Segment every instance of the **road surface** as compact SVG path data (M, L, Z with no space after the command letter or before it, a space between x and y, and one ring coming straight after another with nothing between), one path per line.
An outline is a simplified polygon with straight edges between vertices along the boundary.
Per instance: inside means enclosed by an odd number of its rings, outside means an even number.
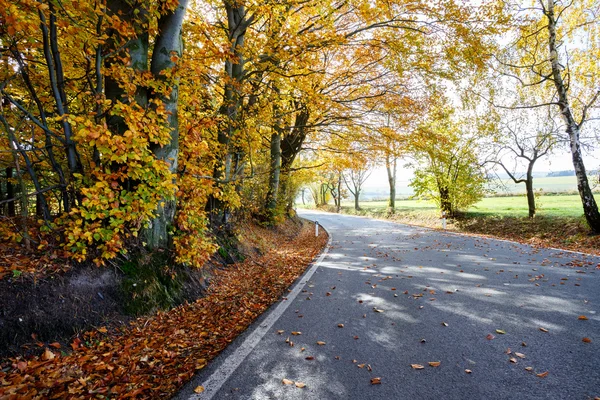
M181 391L177 399L559 399L593 399L600 394L600 268L600 258L552 249L538 249L516 243L462 235L364 218L300 210L300 216L317 221L331 234L331 246L322 259L301 278L288 296L266 313ZM199 385L205 390L200 395L193 392Z

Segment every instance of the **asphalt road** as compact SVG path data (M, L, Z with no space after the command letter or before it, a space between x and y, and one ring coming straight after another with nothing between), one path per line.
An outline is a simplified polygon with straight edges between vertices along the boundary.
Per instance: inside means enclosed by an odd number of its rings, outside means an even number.
M246 332L184 388L177 399L548 399L593 399L600 394L600 265L600 258L550 249L538 249L510 242L466 236L370 219L302 210L300 216L317 221L331 234L331 246L321 261L302 277L289 295L264 315ZM303 383L305 387L282 383L283 379ZM205 392L196 395L193 390L202 385ZM421 364L424 369L413 369L410 364ZM371 384L372 378L380 378L380 384ZM440 362L436 368L428 362Z

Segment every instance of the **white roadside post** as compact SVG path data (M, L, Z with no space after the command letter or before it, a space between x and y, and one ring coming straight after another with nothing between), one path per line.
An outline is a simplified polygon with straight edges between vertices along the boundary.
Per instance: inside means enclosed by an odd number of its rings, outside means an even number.
M318 221L315 221L315 237L318 237L319 233L319 225Z
M445 231L446 229L446 211L443 211L442 214L442 226Z

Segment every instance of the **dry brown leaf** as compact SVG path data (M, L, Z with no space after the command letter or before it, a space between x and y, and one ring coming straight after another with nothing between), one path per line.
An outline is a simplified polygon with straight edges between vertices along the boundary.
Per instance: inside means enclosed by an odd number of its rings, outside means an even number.
M294 331L290 333L292 333L292 335L300 335L303 333L299 331Z
M303 388L306 387L306 384L302 382L295 382L295 386L299 388Z
M441 325L447 327L448 325L448 323L444 322L442 322Z
M544 371L546 372L536 374L537 377L544 378L547 376L548 376L549 372L550 371Z
M437 362L428 362L429 366L434 367L438 367L442 364L441 363L440 361L435 361Z
M580 315L578 318L578 320L588 320L588 318L584 315Z
M496 337L492 334L488 334L486 337L487 340L492 340Z
M280 335L284 333L284 330L277 330L277 334L281 334Z
M294 384L294 381L284 378L282 381L283 384L285 385L289 385Z
M199 394L204 392L205 390L205 388L201 385L199 386L197 386L194 390L195 393Z
M344 328L344 324L341 324L341 323L337 325L339 328Z
M509 361L512 363L517 363L517 359L513 357L512 357L508 359L510 360Z
M381 384L381 378L379 377L374 377L376 378L372 378L370 382L371 382L372 385L379 384Z
M360 368L364 368L366 364L358 364L357 367Z
M315 359L314 356L308 356L304 358L307 360L314 360Z
M53 360L55 357L55 355L50 349L46 348L43 354L42 359L45 360Z
M316 343L321 346L325 345L327 343L323 341L317 341Z
M524 359L526 357L523 353L515 352L514 354L518 357L522 359Z
M419 364L411 364L411 367L414 369L419 370L424 369L424 366Z
M465 373L470 374L473 372L469 369L465 369Z
M500 329L496 329L496 331L495 329L496 333L501 334L506 334L506 332L504 330Z
M548 329L541 327L538 329L543 332L549 332Z
M590 338L586 337L585 337L581 340L585 343L591 343L592 341Z
M526 367L525 370L527 371L531 371L534 369L531 367Z

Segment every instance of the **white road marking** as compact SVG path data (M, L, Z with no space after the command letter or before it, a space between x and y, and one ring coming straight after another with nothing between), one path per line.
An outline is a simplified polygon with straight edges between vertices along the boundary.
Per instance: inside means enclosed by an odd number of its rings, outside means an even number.
M294 286L290 293L286 296L287 300L280 303L265 319L262 323L254 329L240 346L232 353L212 375L201 384L206 390L200 394L193 394L187 399L192 400L210 400L220 389L223 385L258 344L295 299L320 265L327 254L332 241L332 236L329 232L329 240L324 250L310 269L301 278Z

